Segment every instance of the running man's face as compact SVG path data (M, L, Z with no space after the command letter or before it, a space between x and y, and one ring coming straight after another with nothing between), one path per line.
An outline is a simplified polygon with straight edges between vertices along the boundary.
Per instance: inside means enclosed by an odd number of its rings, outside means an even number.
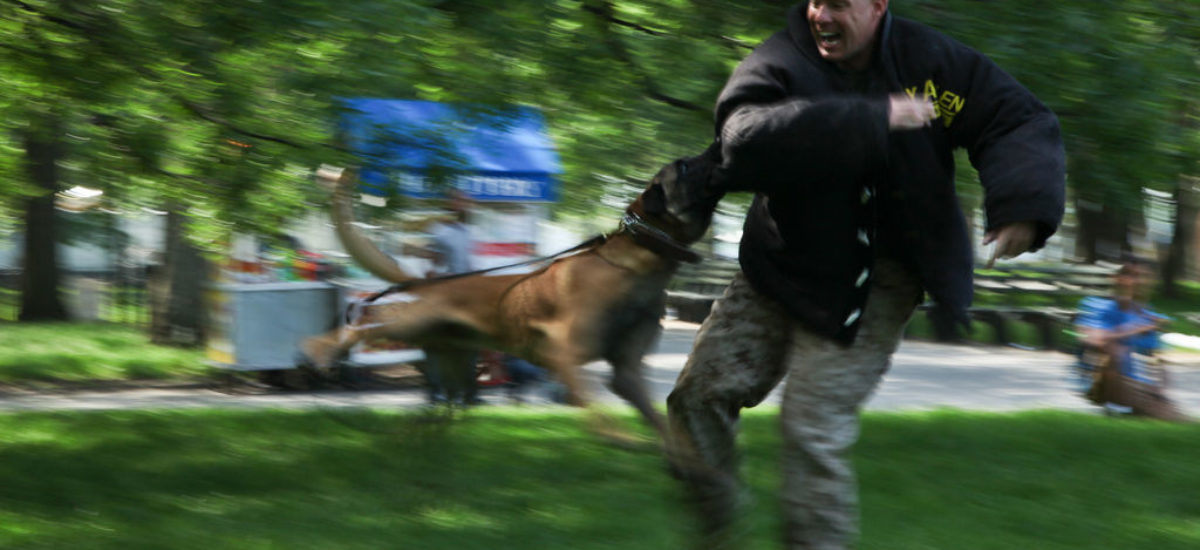
M808 5L807 16L818 51L823 58L847 70L860 70L866 68L873 52L878 26L887 10L888 0L811 0Z

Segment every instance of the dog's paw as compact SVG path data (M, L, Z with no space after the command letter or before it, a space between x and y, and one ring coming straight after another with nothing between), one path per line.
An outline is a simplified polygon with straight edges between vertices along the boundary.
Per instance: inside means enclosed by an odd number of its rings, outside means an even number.
M658 445L655 439L632 432L618 425L614 419L600 413L592 413L588 419L588 427L589 431L607 444L626 450L637 451L650 451L657 452Z
M297 367L315 369L325 369L332 368L335 364L337 357L337 348L331 346L322 338L311 338L301 343L295 358Z

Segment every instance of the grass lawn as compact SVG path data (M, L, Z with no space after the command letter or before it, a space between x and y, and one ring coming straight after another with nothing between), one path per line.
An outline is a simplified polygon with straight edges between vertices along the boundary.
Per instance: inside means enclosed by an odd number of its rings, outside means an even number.
M1170 299L1162 296L1160 288L1158 295L1151 300L1152 307L1156 310L1174 318L1167 326L1165 330L1169 332L1179 332L1187 334L1200 336L1200 323L1194 320L1187 319L1183 315L1187 313L1195 314L1200 312L1200 282L1194 281L1180 281L1179 286L1179 296Z
M0 372L0 383L183 378L197 376L207 371L201 351L152 345L145 334L131 326L105 323L24 323L0 322Z
M205 411L94 413L27 413L0 415L0 547L30 549L546 549L684 549L690 520L680 504L680 492L654 453L615 450L584 434L580 415L562 410L477 410L452 422L420 422L417 416L368 411ZM863 488L863 550L1055 550L1059 549L1194 550L1200 542L1200 428L1049 412L995 415L949 412L867 415L856 459ZM748 524L749 548L777 548L778 441L774 410L751 411L743 421L744 471L753 497Z

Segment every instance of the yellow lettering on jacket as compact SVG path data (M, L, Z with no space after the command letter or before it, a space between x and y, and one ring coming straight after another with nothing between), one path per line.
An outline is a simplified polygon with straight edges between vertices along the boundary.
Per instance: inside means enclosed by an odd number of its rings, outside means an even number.
M904 87L904 92L911 98L916 98L919 90L922 98L926 99L934 103L937 114L947 128L951 125L954 119L967 103L965 98L951 91L944 89L939 93L937 86L932 80L926 80L923 86Z
M947 90L943 90L943 92L937 100L936 107L945 126L949 127L955 117L962 109L965 105L966 99Z
M937 89L932 80L926 80L924 87L924 94L923 94L925 98L934 98L938 97Z

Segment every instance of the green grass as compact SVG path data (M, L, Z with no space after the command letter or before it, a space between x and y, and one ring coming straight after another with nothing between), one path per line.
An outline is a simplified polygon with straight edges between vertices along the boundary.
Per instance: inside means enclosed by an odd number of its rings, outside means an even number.
M677 485L665 473L657 454L616 450L585 434L577 412L491 409L446 423L422 423L414 416L369 411L40 413L0 414L0 547L30 549L380 549L654 549L685 547L690 526ZM990 549L1193 550L1200 541L1200 428L1054 412L991 415L944 411L918 414L868 414L855 457L862 487L863 550ZM777 548L778 439L774 410L750 411L743 423L744 475L752 497L747 524L748 548Z
M1194 281L1180 281L1179 286L1179 296L1172 299L1165 298L1160 291L1151 302L1156 310L1173 318L1166 328L1166 332L1178 332L1193 335L1200 335L1200 323L1186 319L1181 315L1185 313L1200 313L1200 282Z
M196 376L206 371L203 355L198 351L152 345L145 334L130 326L101 323L0 323L0 383L27 382L52 382L94 380L159 379Z
M1016 321L1010 321L1005 324L1009 332L1009 340L1013 343L1034 348L1042 347L1042 343L1035 327L1028 323ZM924 312L916 312L911 319L905 329L905 338L925 340L932 340L936 337L932 325ZM972 325L971 332L964 334L967 341L983 344L996 345L996 333L993 327L985 323L976 321Z
M930 340L936 337L932 324L923 312L915 312L906 326L904 337L908 338Z
M19 312L20 294L18 291L6 288L0 288L0 321L16 321Z

